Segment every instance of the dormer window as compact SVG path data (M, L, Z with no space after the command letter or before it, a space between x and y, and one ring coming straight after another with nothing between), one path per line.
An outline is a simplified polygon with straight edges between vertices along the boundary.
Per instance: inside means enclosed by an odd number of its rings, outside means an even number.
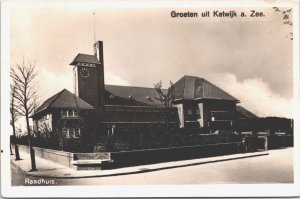
M146 97L148 101L151 101L151 97L149 96Z
M114 95L110 95L110 99L112 100L116 97Z
M129 99L133 100L133 99L132 95L129 95Z

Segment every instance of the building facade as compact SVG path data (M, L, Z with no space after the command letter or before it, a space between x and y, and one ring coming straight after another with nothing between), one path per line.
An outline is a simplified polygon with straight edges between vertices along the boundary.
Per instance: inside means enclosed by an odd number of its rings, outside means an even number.
M237 109L238 100L217 86L202 78L191 76L184 76L173 84L173 99L171 107L167 107L156 99L160 97L158 93L154 88L112 85L106 85L104 78L104 63L103 42L99 41L94 44L94 55L78 54L70 64L73 68L74 78L74 94L66 90L60 92L46 100L37 110L32 117L35 125L35 131L41 131L45 128L41 126L46 125L50 131L59 126L63 134L69 137L75 137L80 136L81 130L78 125L80 118L78 112L92 112L96 122L92 125L110 128L112 126L122 127L135 126L159 126L170 122L174 127L187 128L231 128L238 115L239 116L249 117ZM162 93L167 93L169 89L162 89Z
M31 116L33 120L33 128L34 132L39 134L46 135L47 133L56 132L60 133L66 138L80 138L83 126L82 124L83 118L89 115L93 115L95 111L94 107L77 97L69 91L64 89L48 99L35 111L34 115Z

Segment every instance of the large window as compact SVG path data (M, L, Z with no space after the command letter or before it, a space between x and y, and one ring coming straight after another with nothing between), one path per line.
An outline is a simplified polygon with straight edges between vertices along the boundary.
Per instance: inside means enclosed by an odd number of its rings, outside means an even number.
M80 136L80 128L63 128L62 130L63 136L64 134L66 138L79 138Z
M194 103L188 103L190 104L186 103L188 104L184 104L184 113L185 121L190 122L188 121L193 121L193 122L198 120L200 118L200 114L198 106L198 104Z

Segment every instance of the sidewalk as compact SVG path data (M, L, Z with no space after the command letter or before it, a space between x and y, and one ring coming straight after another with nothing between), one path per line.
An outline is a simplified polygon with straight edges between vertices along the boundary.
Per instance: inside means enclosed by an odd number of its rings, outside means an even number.
M36 157L36 163L38 171L30 172L31 166L30 158L29 154L20 151L20 157L23 159L19 161L14 160L15 156L11 156L11 163L17 166L29 176L41 177L60 178L77 178L100 177L111 176L131 174L147 172L173 168L189 166L201 164L217 162L245 158L260 156L270 154L264 151L263 152L259 152L240 154L213 157L197 159L178 161L162 163L151 164L120 168L116 169L104 170L78 170L67 167L38 157Z

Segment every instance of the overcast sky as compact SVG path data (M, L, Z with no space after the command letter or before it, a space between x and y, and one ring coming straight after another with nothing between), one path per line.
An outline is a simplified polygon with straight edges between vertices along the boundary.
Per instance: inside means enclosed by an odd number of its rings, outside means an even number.
M192 10L200 13L208 9L152 8L127 9L113 8L107 9L75 8L28 7L12 9L10 31L11 35L11 64L19 63L24 58L36 62L39 70L39 83L41 99L45 99L65 88L73 92L72 67L69 65L78 53L92 54L94 41L93 14L95 11L96 39L104 42L105 84L141 86L151 87L161 79L167 88L169 80L175 82L184 75L192 75L201 77L215 84L240 100L243 106L259 116L280 116L291 117L292 83L292 40L288 37L293 27L283 24L281 13L276 13L271 9L257 9L264 12L266 16L264 19L246 19L202 18L192 19L170 18L171 10L182 11ZM250 13L249 9L235 10Z

